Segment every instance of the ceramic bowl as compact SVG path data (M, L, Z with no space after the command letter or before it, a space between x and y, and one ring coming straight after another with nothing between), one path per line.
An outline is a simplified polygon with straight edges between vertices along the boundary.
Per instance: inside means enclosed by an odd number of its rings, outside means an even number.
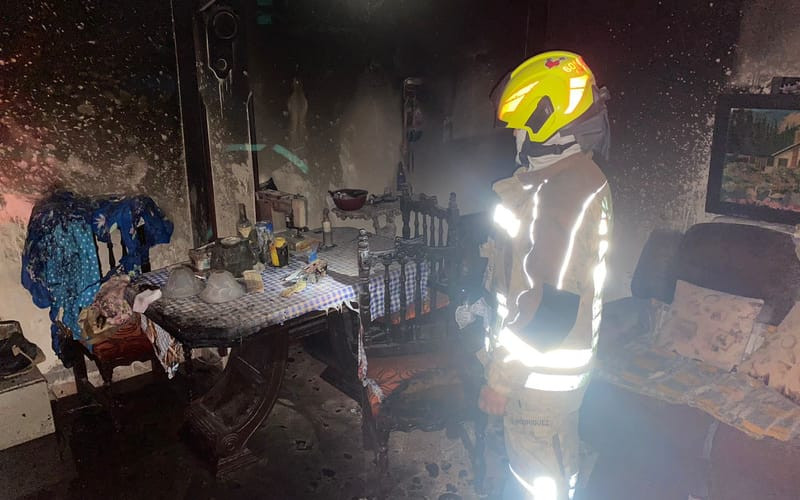
M200 297L204 302L211 303L222 303L237 299L245 294L244 288L235 278L230 272L222 270L212 270L208 277L205 289L200 293Z

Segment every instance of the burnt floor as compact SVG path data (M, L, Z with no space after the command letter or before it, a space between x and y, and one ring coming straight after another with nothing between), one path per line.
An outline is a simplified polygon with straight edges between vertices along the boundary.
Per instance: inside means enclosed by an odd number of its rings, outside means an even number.
M317 499L410 498L446 500L495 498L502 486L504 465L502 435L499 426L492 426L488 438L486 494L479 495L474 488L469 461L460 440L448 438L444 432L393 433L390 444L390 477L378 482L372 462L372 453L362 451L359 406L317 377L324 367L297 348L293 348L282 395L270 417L251 440L251 448L262 461L217 481L179 436L183 409L187 403L187 380L179 376L169 383L152 382L149 375L113 385L120 408L121 431L115 432L107 414L96 406L83 406L77 397L64 398L54 405L57 433L0 453L0 498L85 499ZM640 473L629 465L600 457L596 463L584 499L687 499L678 486L670 484L668 471L662 474ZM194 383L202 384L204 375L198 372Z

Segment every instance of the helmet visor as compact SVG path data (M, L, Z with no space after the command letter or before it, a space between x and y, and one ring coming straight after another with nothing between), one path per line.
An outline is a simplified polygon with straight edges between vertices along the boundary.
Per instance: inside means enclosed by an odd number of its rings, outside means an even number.
M506 124L498 117L503 92L510 81L511 71L510 70L502 76L495 84L491 90L489 95L491 103L492 103L494 112L494 127L502 127Z
M548 96L544 96L539 101L536 108L526 123L533 133L538 133L539 131L544 125L548 119L554 112L554 108L551 100Z

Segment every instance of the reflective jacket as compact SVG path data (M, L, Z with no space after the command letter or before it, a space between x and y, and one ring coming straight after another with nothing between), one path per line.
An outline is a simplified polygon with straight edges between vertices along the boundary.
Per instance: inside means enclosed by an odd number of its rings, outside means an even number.
M592 367L602 309L602 294L612 217L611 195L606 178L588 154L580 153L569 156L546 168L535 171L518 170L513 177L499 181L492 187L502 200L494 212L497 238L492 265L492 285L497 295L499 322L495 338L496 344L488 370L488 384L497 391L506 394L520 387L548 391L573 391L586 385Z

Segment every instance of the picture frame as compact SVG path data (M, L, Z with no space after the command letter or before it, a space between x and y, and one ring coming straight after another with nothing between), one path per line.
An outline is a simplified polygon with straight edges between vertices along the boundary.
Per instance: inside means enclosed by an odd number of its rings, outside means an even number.
M727 94L719 96L716 109L706 201L706 212L741 217L768 222L794 225L800 224L800 95L780 94Z

